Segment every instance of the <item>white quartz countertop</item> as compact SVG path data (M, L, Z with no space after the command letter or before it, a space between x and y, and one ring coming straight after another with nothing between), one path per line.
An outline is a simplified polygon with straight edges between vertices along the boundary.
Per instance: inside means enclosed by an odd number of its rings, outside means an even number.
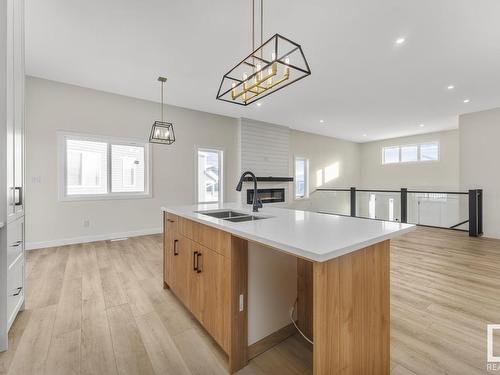
M313 261L326 261L403 234L415 229L414 225L401 223L357 218L303 211L270 207L264 207L254 214L250 209L237 204L228 203L224 204L204 204L176 207L161 207L164 211L225 231L245 239L270 246L287 253ZM197 212L197 211L212 210L228 209L269 218L261 220L237 223L211 217Z

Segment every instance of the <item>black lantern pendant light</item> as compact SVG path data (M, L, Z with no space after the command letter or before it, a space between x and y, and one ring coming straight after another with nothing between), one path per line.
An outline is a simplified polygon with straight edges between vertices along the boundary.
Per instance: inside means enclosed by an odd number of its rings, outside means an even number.
M264 42L263 37L263 0L260 1L260 46L255 49L255 0L252 0L252 53L223 76L217 96L218 100L246 106L303 78L311 74L310 68L300 45L280 35L276 34Z
M160 76L157 80L161 82L161 121L155 121L152 127L149 140L150 143L154 143L165 144L169 145L175 142L175 136L173 126L173 124L164 121L164 85L167 80L167 78Z

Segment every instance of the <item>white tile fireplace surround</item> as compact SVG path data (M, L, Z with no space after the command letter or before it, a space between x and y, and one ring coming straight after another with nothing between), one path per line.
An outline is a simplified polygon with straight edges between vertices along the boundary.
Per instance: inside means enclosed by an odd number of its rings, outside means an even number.
M290 167L290 129L286 127L264 123L242 118L240 121L240 131L241 171L252 171L257 177L290 177L292 174ZM292 182L261 182L258 182L258 189L266 189L281 188L285 190L285 201L277 203L267 203L266 205L281 207L289 205L291 201L291 195L293 191L293 186ZM253 189L253 182L246 182L241 193L241 203L247 204L247 189Z

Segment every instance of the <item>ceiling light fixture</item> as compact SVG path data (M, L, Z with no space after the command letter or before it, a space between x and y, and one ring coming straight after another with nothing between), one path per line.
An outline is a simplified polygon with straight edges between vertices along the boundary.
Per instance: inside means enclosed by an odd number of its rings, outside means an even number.
M167 80L167 78L159 76L158 80L161 84L161 121L155 121L152 127L149 140L150 143L156 143L165 144L169 145L175 142L175 136L173 126L173 124L164 121L164 85Z
M464 99L463 102L465 103L469 103L470 101L470 99Z
M257 105L259 107L263 104L259 102L255 105Z
M447 86L448 91L449 90L451 90L455 89L455 86L454 85L451 85Z
M324 123L324 120L322 119L318 122L323 123Z
M421 127L422 129L425 125L422 123L418 125Z
M367 137L367 134L363 134L363 137Z
M404 42L405 44L406 39L402 37L400 39L399 37L396 41L396 44L399 45L403 44Z
M311 74L310 68L300 45L280 35L276 34L264 42L263 37L263 0L260 1L260 46L255 49L255 0L252 0L252 53L223 76L217 95L218 100L246 106Z

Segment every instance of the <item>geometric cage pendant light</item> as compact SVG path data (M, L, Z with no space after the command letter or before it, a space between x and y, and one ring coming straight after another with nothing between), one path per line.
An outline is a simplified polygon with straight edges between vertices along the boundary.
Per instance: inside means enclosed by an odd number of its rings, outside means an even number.
M310 75L311 71L307 61L300 45L279 34L274 35L263 43L263 0L261 0L260 11L260 38L261 45L255 48L255 0L252 0L252 52L244 59L223 76L217 95L218 100L246 106L287 86Z
M175 136L173 126L173 124L164 121L164 85L167 80L167 78L160 76L157 80L161 82L161 121L155 121L152 127L149 140L150 143L154 143L165 144L169 145L175 142Z

